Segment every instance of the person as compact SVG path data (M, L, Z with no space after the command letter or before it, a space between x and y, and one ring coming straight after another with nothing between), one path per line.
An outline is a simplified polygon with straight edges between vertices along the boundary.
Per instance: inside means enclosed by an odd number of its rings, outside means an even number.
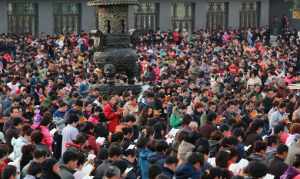
M115 166L109 166L107 170L104 175L103 179L121 179L121 173L119 169Z
M104 161L103 162L103 163L96 168L95 177L93 178L97 179L101 179L104 176L108 169L112 164L112 162L116 161L121 160L121 157L122 151L120 147L116 145L111 145L109 149L108 150L108 159Z
M59 176L60 169L58 164L56 160L52 158L48 158L50 159L46 159L42 164L42 174L40 178L43 179L61 179L60 174Z
M75 173L75 169L77 168L78 157L78 153L76 151L72 150L67 150L63 153L62 160L63 164L60 166L60 170L59 174L61 178L66 179L75 179L73 175Z
M204 160L204 156L200 153L199 153L194 152L190 154L187 159L187 162L177 167L175 173L176 178L181 179L191 178L192 179L198 179L201 175L201 167L203 166Z
M147 178L151 179L154 179L159 175L162 173L162 168L159 166L155 164L151 165L150 164L149 171L149 177Z
M10 161L8 157L9 148L8 146L4 144L0 144L0 175L2 174L4 169L8 164Z
M267 174L268 170L267 166L264 164L258 161L251 161L248 165L245 170L245 174L246 172L248 177L257 178L261 178L265 176Z
M33 153L33 159L26 165L25 165L21 171L21 176L23 177L27 175L30 164L33 162L40 164L40 165L45 161L48 154L47 151L43 150L34 149L36 150Z
M108 124L108 128L109 132L114 133L116 129L120 122L120 118L122 113L119 108L118 110L117 104L118 100L117 96L112 96L110 100L104 107L103 111L105 116L109 123Z
M174 178L175 176L175 172L177 165L178 161L176 157L172 156L168 156L170 157L167 157L164 163L164 165L162 169L162 173L169 177L170 178Z
M277 148L277 149L276 153L274 157L270 162L268 166L269 172L271 174L275 176L275 179L279 179L282 174L287 170L288 166L285 162L284 162L287 156L288 152L288 147L286 145L282 144L280 144Z
M63 128L62 135L62 150L61 148L62 154L66 151L66 143L71 142L76 139L77 135L79 134L79 130L75 127L78 125L79 119L77 115L75 114L70 114L68 117L66 122L67 126Z
M1 175L1 179L16 179L17 175L17 169L16 167L11 165L7 165L4 169Z
M281 103L280 105L279 103L278 110L274 112L271 114L270 123L270 128L272 129L281 122L284 122L284 119L285 121L287 116L285 115L286 109L286 105L285 103Z
M288 155L286 159L287 160L285 160L288 165L292 165L293 164L295 160L295 156L299 154L300 154L300 136L296 136L295 138L295 142L291 144L288 151Z
M250 156L248 158L249 161L258 161L266 164L267 160L266 162L266 154L267 144L265 142L261 141L257 141L257 143L256 141L253 148L254 152L250 154Z
M23 146L29 144L30 140L30 138L32 130L30 126L28 125L24 125L22 128L21 133L19 137L15 139L16 138L12 138L11 143L11 144L13 147L13 156L10 157L12 158L10 159L15 160L21 157L22 152L21 151Z
M26 179L39 179L42 173L42 168L40 164L35 162L32 162L29 166L27 175L23 178Z
M34 130L31 134L30 140L31 138L31 143L34 144L34 145L36 149L36 150L45 151L49 154L50 154L50 151L48 146L44 144L42 144L43 136L43 135L40 130Z
M156 164L156 165L161 167L162 168L166 159L167 155L166 157L166 152L169 147L167 143L165 142L167 141L162 140L158 140L157 142L156 140L155 146L155 150L148 158L148 162L149 160L150 164Z

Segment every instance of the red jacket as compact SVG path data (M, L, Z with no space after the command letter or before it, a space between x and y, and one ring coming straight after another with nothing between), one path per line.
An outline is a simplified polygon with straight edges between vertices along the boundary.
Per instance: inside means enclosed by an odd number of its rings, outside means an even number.
M110 132L114 133L116 128L119 124L120 119L120 115L117 112L113 111L113 109L110 103L107 103L104 107L103 111L105 116L108 121L108 128L109 132Z

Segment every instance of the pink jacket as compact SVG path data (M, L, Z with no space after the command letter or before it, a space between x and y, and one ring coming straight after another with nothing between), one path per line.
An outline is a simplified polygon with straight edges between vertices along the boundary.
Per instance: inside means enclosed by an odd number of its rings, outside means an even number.
M41 126L39 127L41 131L41 132L43 135L42 144L43 144L47 145L50 151L52 151L52 148L53 138L49 130L46 126Z

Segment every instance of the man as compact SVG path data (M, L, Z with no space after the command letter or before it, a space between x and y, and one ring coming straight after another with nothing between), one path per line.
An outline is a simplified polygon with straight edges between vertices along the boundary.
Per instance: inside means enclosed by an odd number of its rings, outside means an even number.
M121 172L119 168L115 166L110 166L106 172L103 178L104 179L121 179Z
M118 97L117 96L113 96L109 102L104 106L104 114L107 120L108 124L108 128L109 132L114 133L116 129L117 126L119 125L122 112L121 111L121 110L117 108Z
M275 176L275 179L279 179L282 174L287 170L288 166L284 161L286 158L288 154L288 147L286 145L282 144L280 144L277 148L276 154L275 154L274 158L270 161L269 168L269 173Z
M296 158L297 157L295 156L300 154L300 135L296 135L295 138L295 142L290 145L292 146L290 146L288 151L288 155L285 162L289 165L293 165L294 162Z
M27 175L28 170L31 163L34 162L40 164L42 164L46 159L48 153L46 152L48 151L42 150L35 150L33 154L33 160L31 161L26 165L25 166L22 170L21 172L21 176L23 176L23 177Z
M190 154L190 155L188 158L186 163L181 165L177 167L176 172L175 170L176 179L188 179L186 178L196 179L200 178L201 174L201 167L202 167L204 162L204 158L202 154L200 153L194 152Z
M285 120L287 116L285 115L286 109L286 104L284 103L280 103L278 107L278 110L274 112L271 114L269 124L270 122L270 129L274 129L275 126L279 124Z
M67 150L67 151L63 153L63 158L62 156L63 163L60 167L60 172L59 174L61 178L66 179L75 179L73 175L75 172L75 170L77 167L78 158L79 156L77 152L73 150Z
M254 145L254 153L250 154L251 155L247 158L251 161L257 161L259 162L267 164L266 163L266 154L267 144L265 142L261 141L256 141Z
M113 162L116 161L120 160L121 158L122 151L120 147L116 145L111 145L108 151L108 159L104 161L101 165L98 166L96 170L94 179L102 179L105 175L109 169L112 165Z
M166 158L162 171L162 173L169 177L170 178L176 177L175 176L175 172L177 165L178 161L176 157L170 156Z
M75 127L78 125L79 121L79 117L75 114L70 114L68 117L67 122L66 120L67 126L63 129L62 134L62 149L61 153L64 153L66 150L65 144L71 142L76 139L76 138L79 133L78 129Z

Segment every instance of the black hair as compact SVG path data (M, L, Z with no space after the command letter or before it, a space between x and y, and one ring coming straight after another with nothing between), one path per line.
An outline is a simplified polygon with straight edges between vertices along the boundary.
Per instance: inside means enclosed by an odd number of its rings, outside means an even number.
M33 156L35 159L39 159L43 157L47 157L48 153L46 150L43 150L37 149L33 152Z
M165 164L177 164L178 162L178 161L177 157L173 156L168 156L165 161Z
M184 115L182 120L182 124L185 125L189 125L189 124L192 120L191 116L189 115Z
M31 140L36 144L40 144L41 143L43 138L43 134L40 132L42 131L36 130L32 132L31 135Z
M105 173L105 177L112 178L110 177L119 176L121 175L121 171L117 167L112 165L113 166L111 166L107 169Z
M4 169L1 176L2 179L10 179L11 176L16 176L17 174L17 169L16 167L11 165L7 165Z
M158 140L157 142L156 140L155 147L156 152L165 152L169 147L166 141L164 140Z
M188 163L192 164L193 165L199 162L201 166L202 166L204 162L204 158L203 154L202 154L198 152L192 152L188 157L187 159Z
M143 148L147 147L148 141L149 141L147 137L143 137L143 136L139 138L137 142L137 147L139 148Z
M111 143L116 142L121 142L122 141L124 137L122 132L117 132L111 135Z
M133 128L131 127L126 127L122 129L123 134L126 135L134 133L133 132Z
M278 134L283 131L284 131L284 125L280 124L279 124L275 126L274 129L274 134Z
M67 164L71 161L78 161L78 153L72 150L67 150L63 153L63 157L62 157L64 165L65 164Z
M22 119L17 117L18 118L13 118L13 124L14 126L18 126L18 125L23 123L23 120Z
M84 165L84 164L86 161L86 155L85 157L84 153L80 152L76 153L78 154L78 160L77 164L78 166L83 165Z
M28 170L28 174L31 175L36 176L37 174L42 173L42 169L41 164L35 163L37 162L32 162L29 166Z
M266 150L267 148L267 144L265 142L261 141L256 141L254 144L254 151L257 152L261 152L262 150Z
M29 136L30 136L32 132L32 129L30 125L24 125L22 128L22 136L26 136L24 135Z
M149 179L154 179L159 175L162 173L162 168L160 166L156 165L151 165L149 168Z
M294 167L299 168L300 166L300 154L296 154L295 157L293 164Z
M67 118L66 122L67 124L71 124L75 123L79 121L79 119L78 115L75 114L77 113L70 113Z
M279 142L279 137L274 135L267 137L267 140L268 146L272 146L272 144L278 144Z
M43 115L43 117L41 121L40 125L45 126L47 126L51 123L52 119L51 113L47 112Z
M126 161L122 160L116 160L118 161L115 161L111 164L113 165L119 168L119 169L122 175L124 173L127 167L127 165Z
M1 159L6 156L8 155L9 151L9 147L5 144L0 144L0 159Z
M35 146L31 144L27 144L29 145L24 145L21 150L22 154L22 156L20 162L20 168L22 171L23 167L25 167L33 158L33 153L35 150Z
M123 122L135 122L136 121L136 117L133 115L130 114L123 117Z
M122 154L122 151L120 146L116 145L111 145L108 150L108 156L112 158L112 157L119 156Z
M219 152L217 153L215 158L216 166L223 168L227 168L228 163L227 163L231 158L230 153L231 155L230 150L219 150L221 151L217 151Z
M266 175L268 171L268 169L266 165L260 162L256 161L253 161L249 163L245 170L248 175L254 178L260 178Z
M289 149L287 145L281 144L279 145L278 146L276 152L278 154L282 154L286 152L288 152Z

